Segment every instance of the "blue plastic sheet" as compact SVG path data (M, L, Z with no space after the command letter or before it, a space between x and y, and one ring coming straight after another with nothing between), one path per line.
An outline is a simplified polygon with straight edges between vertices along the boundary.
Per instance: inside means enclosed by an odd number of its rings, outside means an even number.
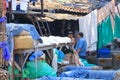
M72 66L66 66L65 69L65 71L78 70L92 70L92 67L84 67Z
M74 80L72 79L77 80L81 80L78 78L74 78L62 77L47 77L45 76L39 79L36 80ZM82 80L83 80L83 79L82 78Z
M117 71L111 70L73 70L71 71L63 72L60 76L60 77L64 77L77 78L81 78L94 79L101 79L110 80L114 80L114 78L116 74Z
M88 78L88 70L83 70L85 69L81 70L75 70L64 72L60 75L60 77L64 77L77 78Z
M91 70L93 71L89 71L89 78L92 79L101 79L110 80L114 80L114 78L116 71L112 70Z
M3 55L4 59L8 61L10 58L10 54L9 50L7 46L7 42L0 42L0 48L4 49L3 50Z
M38 52L39 53L35 52L29 57L29 61L34 61L36 57L37 58L38 58L43 55L43 52L42 51L38 51Z
M65 55L61 50L55 49L54 50L58 57L58 61L57 59L58 62L62 62L65 57Z
M10 33L11 34L12 32L12 36L16 36L20 34L23 30L25 30L29 32L30 32L30 34L34 40L42 39L40 37L40 36L34 26L30 24L17 24L9 23L11 24L6 24L7 33L8 37Z
M106 80L104 79L88 79L78 78L74 78L62 77L51 77L45 76L39 79L35 79L38 80Z

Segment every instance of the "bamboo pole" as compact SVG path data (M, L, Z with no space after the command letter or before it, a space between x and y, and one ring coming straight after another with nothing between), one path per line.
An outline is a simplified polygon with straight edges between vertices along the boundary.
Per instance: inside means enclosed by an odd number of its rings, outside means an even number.
M9 78L5 76L8 76L2 73L4 73L4 69L1 68L5 67L6 63L4 59L3 58L3 51L2 50L4 49L0 48L0 72L1 70L0 75L0 80L7 80ZM0 42L6 41L6 33L5 35L6 31L5 27L6 25L5 26L6 23L5 22L1 22L0 25ZM5 9L5 5L6 3L5 2L7 1L3 0L0 0L0 18L4 17L6 13Z

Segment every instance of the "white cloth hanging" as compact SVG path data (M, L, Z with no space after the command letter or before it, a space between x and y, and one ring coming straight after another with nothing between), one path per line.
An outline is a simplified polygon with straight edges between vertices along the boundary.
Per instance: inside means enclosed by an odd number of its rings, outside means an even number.
M22 10L27 11L28 5L29 0L21 0L20 3L20 10Z
M84 38L86 39L87 43L87 50L96 50L97 38L97 10L95 10L93 11L87 15L79 19L79 32L83 32L84 34Z
M16 10L17 2L16 0L12 0L12 10Z
M52 65L53 69L57 72L58 65L57 64L57 58L56 49L53 49L53 56Z

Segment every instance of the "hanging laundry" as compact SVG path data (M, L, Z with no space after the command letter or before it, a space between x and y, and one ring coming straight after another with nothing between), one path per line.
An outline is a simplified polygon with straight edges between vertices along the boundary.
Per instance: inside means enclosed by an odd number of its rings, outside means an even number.
M10 53L8 47L7 46L7 42L0 42L0 48L4 49L3 50L3 58L8 61L9 61L10 57Z
M53 56L52 65L53 69L57 72L57 67L58 69L57 62L57 58L56 49L53 49Z
M95 10L93 11L84 17L80 18L79 21L79 32L83 32L86 40L87 42L87 46L88 50L96 50L97 36L97 10Z
M111 21L110 16L110 14L107 18L102 21L103 22L99 24L97 28L98 28L98 49L99 49L105 46L114 40L113 34Z
M7 3L6 5L6 0L3 0L4 8L4 15L6 15L6 9Z
M114 37L119 38L120 38L120 16L116 14L115 17L115 22L114 33Z
M29 0L21 0L20 3L20 10L27 11L28 5Z
M17 2L16 0L12 0L12 10L16 10Z

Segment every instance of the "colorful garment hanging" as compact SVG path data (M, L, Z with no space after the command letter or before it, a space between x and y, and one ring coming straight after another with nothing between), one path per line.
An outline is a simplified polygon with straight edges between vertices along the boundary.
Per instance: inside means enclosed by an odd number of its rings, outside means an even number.
M0 48L4 49L3 50L3 58L8 61L9 61L10 57L10 53L8 47L7 46L7 42L0 42Z

